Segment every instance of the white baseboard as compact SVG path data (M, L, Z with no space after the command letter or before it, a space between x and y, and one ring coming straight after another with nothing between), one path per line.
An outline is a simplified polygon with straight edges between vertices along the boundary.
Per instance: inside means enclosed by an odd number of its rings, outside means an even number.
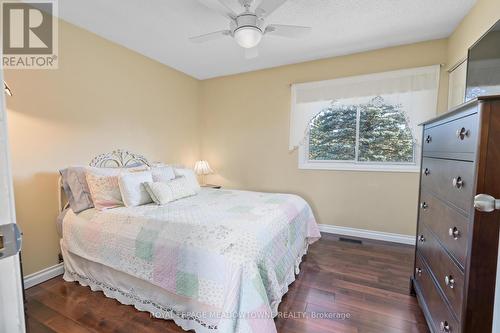
M24 277L24 285L25 289L27 289L34 286L44 282L55 277L64 274L64 268L63 263L61 263L50 267L49 267L38 272L33 273L28 275Z
M416 240L416 236L399 234L376 231L361 229L337 226L324 224L319 224L319 228L321 232L356 237L392 242L404 244L415 245Z

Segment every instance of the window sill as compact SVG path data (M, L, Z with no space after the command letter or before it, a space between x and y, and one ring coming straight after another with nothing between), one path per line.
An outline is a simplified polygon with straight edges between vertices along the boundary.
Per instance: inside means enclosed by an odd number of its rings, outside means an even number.
M325 162L303 162L299 164L299 169L306 170L321 170L344 171L350 171L373 172L392 172L415 173L419 173L420 169L419 165L415 164L408 165L400 164L402 165L394 164L390 165L372 164L339 163Z

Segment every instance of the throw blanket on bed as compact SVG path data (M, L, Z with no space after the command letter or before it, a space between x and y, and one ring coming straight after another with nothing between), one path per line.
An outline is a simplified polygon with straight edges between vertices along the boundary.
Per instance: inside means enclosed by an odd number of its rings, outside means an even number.
M150 205L130 208L123 207L101 212L91 209L76 215L69 211L63 226L63 243L69 251L88 260L100 263L149 282L175 295L179 299L167 310L184 319L196 320L203 327L214 332L249 332L258 333L277 332L273 320L282 297L295 278L301 258L307 250L308 245L319 239L320 233L309 205L301 198L295 195L204 189L200 194L161 206Z

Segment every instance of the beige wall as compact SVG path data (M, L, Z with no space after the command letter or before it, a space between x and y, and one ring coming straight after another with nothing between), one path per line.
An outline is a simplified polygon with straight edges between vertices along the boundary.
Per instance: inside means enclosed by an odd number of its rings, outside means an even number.
M198 106L198 91L200 82L190 77L74 26L60 22L60 66L58 70L7 70L5 76L15 95L7 100L13 173L14 178L17 219L24 233L23 255L24 273L28 274L56 264L59 250L55 222L57 211L57 169L73 164L87 164L94 155L120 148L143 153L151 159L192 165L199 156Z
M453 34L449 37L447 63L451 67L460 60L466 57L468 48L476 42L494 23L500 19L500 0L477 0L477 2L470 12L462 21Z
M218 172L210 181L229 187L263 191L289 192L301 195L312 205L319 223L411 235L415 233L418 180L418 173L398 173L298 170L297 152L288 153L288 142L290 106L290 84L414 67L446 63L447 40L434 41L293 65L204 81L201 88L202 154ZM447 79L443 71L439 108L443 112L446 108Z

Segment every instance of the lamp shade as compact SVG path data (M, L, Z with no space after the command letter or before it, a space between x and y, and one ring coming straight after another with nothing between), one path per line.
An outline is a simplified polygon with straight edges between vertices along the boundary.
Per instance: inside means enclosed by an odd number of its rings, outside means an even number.
M201 161L197 161L194 168L195 173L199 175L205 175L212 174L213 172L213 171L210 167L208 162L205 160L199 160Z

